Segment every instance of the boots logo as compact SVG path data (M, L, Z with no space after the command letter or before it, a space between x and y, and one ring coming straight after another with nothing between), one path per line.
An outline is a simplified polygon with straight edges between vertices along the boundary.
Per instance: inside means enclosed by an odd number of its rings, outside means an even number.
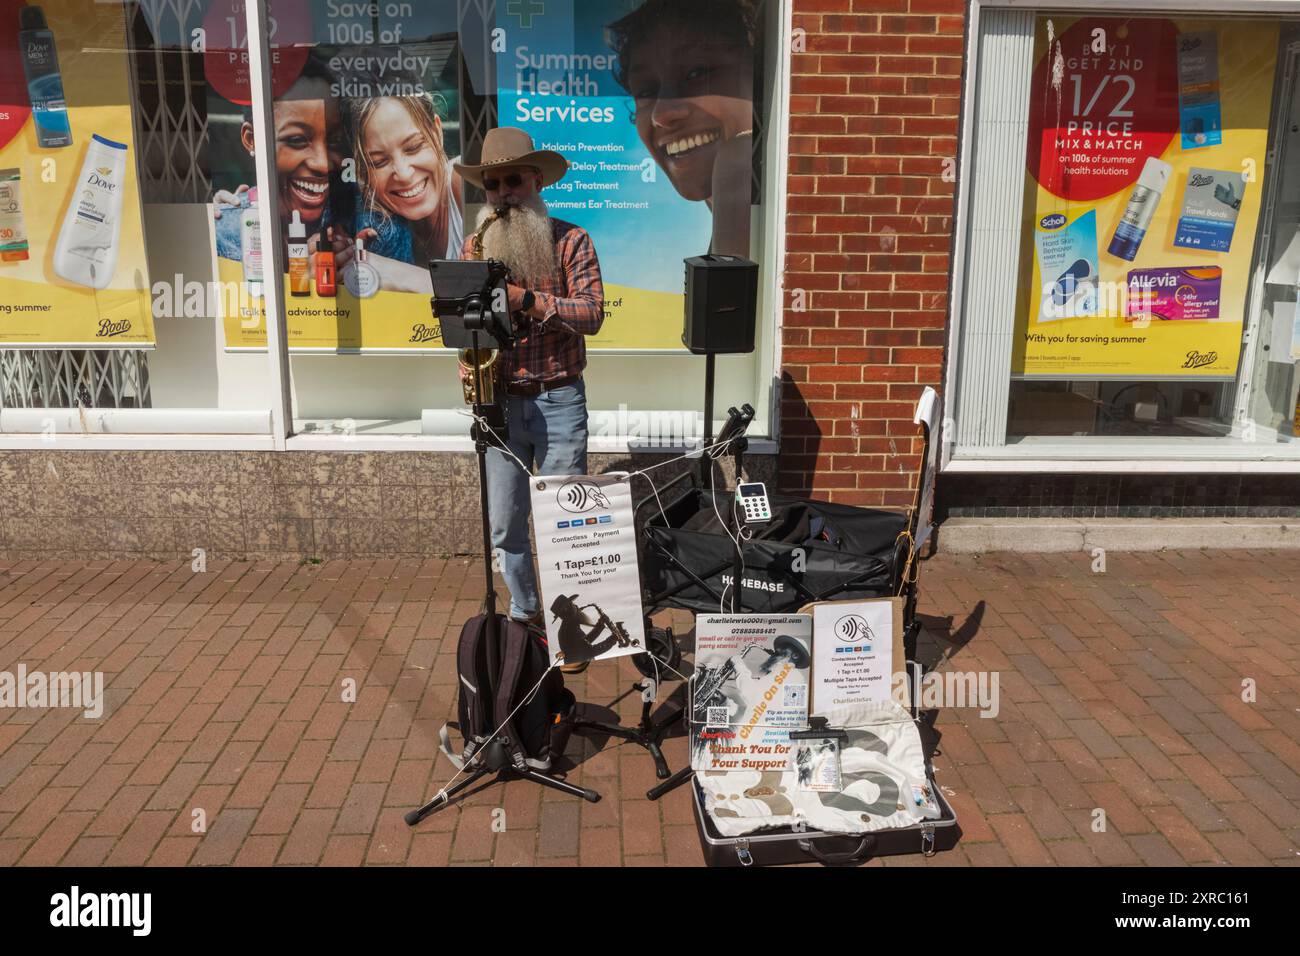
M96 337L111 337L123 334L131 330L131 322L125 318L116 322L105 318L100 321Z
M417 343L441 339L443 334L440 326L429 326L421 322L417 322L412 327L412 333L408 341Z
M1186 359L1182 367L1188 369L1199 368L1212 365L1218 361L1218 355L1217 351L1212 351L1203 353L1193 350L1187 353Z
M557 493L557 502L564 511L574 514L581 514L597 508L610 510L612 506L607 496L591 481L568 481L561 485Z

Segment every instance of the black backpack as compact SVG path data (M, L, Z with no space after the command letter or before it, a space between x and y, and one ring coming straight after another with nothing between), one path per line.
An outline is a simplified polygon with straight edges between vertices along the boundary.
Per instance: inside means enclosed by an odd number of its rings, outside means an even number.
M543 637L523 624L498 614L496 618L500 649L500 675L494 680L487 665L486 617L480 614L466 621L459 638L457 658L459 692L457 725L465 744L462 754L452 752L447 724L439 732L441 749L459 770L467 765L499 725L516 768L549 771L553 760L563 754L575 706L575 696L565 688L560 670L550 668L549 654Z

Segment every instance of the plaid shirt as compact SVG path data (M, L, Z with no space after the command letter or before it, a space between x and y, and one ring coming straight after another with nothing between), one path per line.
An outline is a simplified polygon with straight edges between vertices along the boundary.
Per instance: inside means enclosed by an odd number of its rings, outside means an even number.
M510 349L502 350L501 362L509 382L550 381L579 375L586 366L585 336L598 333L604 319L604 291L597 256L589 234L576 225L552 218L559 274L554 278L536 281L528 286L534 293L538 306L546 312L543 320L533 319L531 330ZM471 256L471 237L465 240L463 258Z

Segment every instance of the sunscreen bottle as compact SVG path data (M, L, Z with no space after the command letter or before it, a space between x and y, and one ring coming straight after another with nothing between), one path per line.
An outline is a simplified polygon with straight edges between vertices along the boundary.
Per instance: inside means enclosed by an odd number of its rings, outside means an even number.
M42 8L38 6L23 6L19 13L19 49L30 100L38 145L43 148L57 148L71 145L72 140L64 92L53 33L48 29Z
M0 262L26 261L29 257L27 237L22 212L20 183L21 171L17 168L0 170Z
M301 221L299 211L295 210L289 228L289 238L287 250L290 291L293 296L309 296L311 291L311 275L309 267L309 253L305 226Z
M85 157L59 233L53 260L54 273L66 280L96 289L106 289L112 280L118 257L127 150L127 145L94 134L86 149Z
M1129 261L1134 259L1151 223L1165 187L1172 172L1170 165L1155 157L1148 157L1108 247L1110 255Z

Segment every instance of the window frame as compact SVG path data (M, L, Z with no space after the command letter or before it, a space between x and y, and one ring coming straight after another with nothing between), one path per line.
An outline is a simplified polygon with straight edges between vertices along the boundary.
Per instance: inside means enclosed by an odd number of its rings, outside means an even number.
M1140 0L1136 9L1130 0L1088 0L1084 2L1037 2L1033 0L970 0L967 12L965 61L959 122L958 184L953 229L948 331L943 382L947 405L940 433L940 471L950 473L1300 473L1300 453L1269 455L1267 445L1252 450L1240 445L1219 450L1184 438L1177 452L1159 456L1124 447L1122 440L1101 437L1048 439L1008 446L1005 454L957 454L955 409L965 308L967 260L972 246L970 241L976 100L982 11L1018 9L1039 14L1119 13L1205 15L1264 14L1281 17L1300 16L1300 0ZM1249 322L1258 302L1249 297L1243 322ZM1151 446L1152 439L1131 439Z
M469 437L414 434L363 435L294 433L290 357L287 338L285 292L278 283L264 283L267 330L267 372L270 377L269 433L205 433L203 419L218 420L229 413L221 409L112 410L115 421L128 428L134 411L166 411L183 422L188 418L194 431L166 433L134 432L57 432L56 438L38 433L0 432L0 450L68 448L152 450L213 450L414 451L471 452L475 448ZM788 139L792 61L793 0L767 0L777 5L774 61L777 69L772 85L773 107L769 141L776 143L765 174L765 199L770 197L772 262L763 269L764 308L757 318L760 323L753 384L753 395L768 395L768 436L751 439L750 454L775 454L779 448L781 342L785 300L783 282L787 230L788 186ZM262 142L274 141L266 0L245 3L251 86L260 93L253 101L253 122ZM260 225L267 274L283 275L285 251L283 230L277 216L263 216ZM593 452L623 454L641 451L657 453L686 452L693 446L686 443L648 445L630 436L610 436L592 444ZM255 159L257 182L275 182L272 152L259 150ZM725 408L725 395L716 400Z

